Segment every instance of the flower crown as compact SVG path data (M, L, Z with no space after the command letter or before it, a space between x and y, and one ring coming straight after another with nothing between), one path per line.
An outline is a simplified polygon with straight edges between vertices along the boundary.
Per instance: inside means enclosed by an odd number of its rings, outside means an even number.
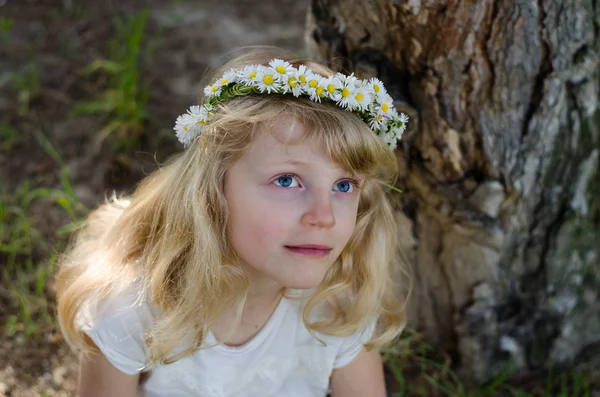
M195 105L190 107L186 113L178 117L174 128L177 138L187 147L199 135L210 121L218 104L234 97L253 93L282 94L291 94L295 97L305 97L315 102L326 100L332 101L342 108L358 115L391 149L395 148L405 129L409 117L396 111L391 97L386 91L381 81L376 78L365 80L356 79L353 74L347 75L339 73L326 78L314 73L303 64L296 68L288 62L278 59L274 59L269 62L269 66L251 65L238 69L231 69L225 73L211 85L203 89L208 102L201 106Z

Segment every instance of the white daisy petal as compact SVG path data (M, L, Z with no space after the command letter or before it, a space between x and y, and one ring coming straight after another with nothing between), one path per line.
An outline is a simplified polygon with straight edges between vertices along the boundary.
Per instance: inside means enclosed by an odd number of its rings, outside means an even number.
M345 75L341 73L337 73L336 76L341 79L344 85L345 86L351 89L352 88L356 88L360 87L361 83L361 81L355 77L353 73L349 75Z
M248 65L241 69L237 74L237 80L247 86L252 85L252 84L257 78L257 73L259 65Z
M221 93L221 86L217 84L219 83L214 83L214 84L206 86L204 90L204 93L207 98L218 97Z
M321 100L324 95L325 87L324 89L323 82L324 78L317 74L311 72L307 74L307 80L305 86L305 90L308 95L312 101L317 102L321 102Z
M339 78L339 77L334 75L327 78L323 80L323 85L325 89L325 95L330 99L336 101L340 99L341 95L341 91L343 88L343 82Z
M394 104L393 103L393 98L386 92L385 92L382 94L377 95L377 99L379 103L383 103L385 102Z
M299 97L302 93L302 84L300 83L295 75L291 75L283 84L283 93L285 94L289 92L291 92L295 97Z
M274 69L262 66L258 68L256 81L252 83L263 93L270 93L275 92L282 88L282 83L280 82L275 74Z
M291 77L294 77L299 83L294 87L292 87L292 92L295 97L297 97L303 94L307 94L306 87L307 77L307 73L310 72L305 65L301 65L291 73Z
M389 121L382 116L380 115L376 115L370 119L368 125L374 130L378 130L382 128L387 122L387 121Z
M187 147L201 132L204 126L199 123L199 119L197 115L193 115L189 113L187 113L178 117L174 128L177 138Z
M391 130L387 132L380 135L382 139L391 149L395 149L397 144L398 137L394 131Z
M290 76L291 76L295 69L289 62L278 59L274 59L269 62L269 65L273 68L276 77L280 82L285 83Z
M356 109L363 111L368 109L371 104L372 104L373 100L373 95L370 90L366 87L361 87L356 89L353 94L355 102Z
M198 113L198 118L199 118L198 122L202 125L207 125L210 120L214 114L212 105L206 104L201 107Z
M404 128L407 122L408 124L409 118L406 114L402 113L400 113L399 117L398 117L400 121L404 124Z
M217 80L217 84L222 87L223 86L233 83L237 83L238 81L237 75L235 71L231 70L227 72L226 72L221 78Z
M375 96L379 98L379 97L383 97L383 96L388 94L383 84L379 79L375 78L371 78L367 83L369 87L373 90Z
M337 102L342 107L351 111L355 110L358 104L355 98L355 93L356 87L350 87L344 86L341 91L340 96Z
M397 146L398 139L394 138L396 139L394 139L390 142L388 144L391 150L395 150Z
M393 105L392 101L382 100L378 100L376 107L375 105L375 110L377 114L385 117L388 118L392 116L395 109Z
M322 98L327 98L327 97L325 93L325 87L323 83L323 78L320 78L317 85L315 88L311 88L310 92L309 93L310 99L315 102L319 102L320 103Z
M192 116L201 116L201 107L197 105L193 105L187 110L187 114L191 115Z

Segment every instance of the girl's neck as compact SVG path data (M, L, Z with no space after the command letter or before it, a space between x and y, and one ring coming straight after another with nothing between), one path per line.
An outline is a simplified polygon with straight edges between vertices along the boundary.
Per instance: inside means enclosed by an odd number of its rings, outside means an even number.
M245 272L248 278L249 284L249 288L247 298L247 305L259 305L270 306L271 303L278 301L285 289L286 288L272 279L257 271L250 266L245 266Z
M272 315L282 298L283 294L283 288L272 281L263 280L262 282L256 282L251 279L248 293L238 325L234 330L233 326L237 321L237 314L232 310L224 313L216 323L213 332L218 340L229 346L240 346L247 343L258 334Z

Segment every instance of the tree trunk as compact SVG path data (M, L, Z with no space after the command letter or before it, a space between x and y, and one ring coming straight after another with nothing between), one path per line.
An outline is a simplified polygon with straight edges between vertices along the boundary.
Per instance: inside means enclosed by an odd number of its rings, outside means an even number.
M546 367L549 363L571 365L600 353L599 247L600 243L600 111L600 1L522 0L512 1L490 0L371 0L313 0L307 15L306 38L309 55L338 70L352 71L361 78L379 76L395 99L397 107L412 117L398 152L401 174L398 185L405 193L395 196L403 252L412 276L412 291L409 303L409 326L423 332L431 343L454 354L459 372L479 380L490 379L508 359L524 372Z

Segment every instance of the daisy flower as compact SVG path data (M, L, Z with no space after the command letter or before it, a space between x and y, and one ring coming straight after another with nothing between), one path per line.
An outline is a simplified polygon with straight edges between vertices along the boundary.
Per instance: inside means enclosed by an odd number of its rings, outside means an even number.
M381 97L387 94L387 92L385 89L383 84L379 79L375 78L371 78L368 82L367 84L374 93L375 97Z
M320 103L322 98L326 98L325 89L325 87L323 83L323 78L321 77L317 77L317 85L313 88L314 87L309 88L308 93L312 101ZM312 79L309 81L309 85L310 84L316 80Z
M361 84L360 80L355 77L353 73L349 75L345 75L341 73L338 72L336 75L342 82L344 86L350 89L354 88L358 88Z
M354 107L359 110L363 111L369 108L369 107L373 102L373 95L371 91L365 86L361 86L363 87L358 88L353 92L354 100Z
M278 59L274 59L269 62L269 64L275 72L275 76L283 83L285 83L295 69L289 62Z
M385 126L388 120L383 117L384 116L378 115L372 115L370 120L368 124L370 128L374 130L378 130Z
M395 109L391 100L391 98L378 98L377 103L375 107L375 112L379 115L384 117L385 118L389 119L393 114Z
M259 65L249 65L242 68L237 74L237 80L247 86L253 85L253 83L257 81Z
M361 81L352 74L347 76L337 72L336 77L340 80L342 85L340 93L341 94L336 101L337 104L348 110L362 109L363 100L365 99L366 92L361 85ZM361 90L360 95L356 98L357 90ZM372 99L372 95L369 95L369 99Z
M206 86L204 89L204 93L207 98L217 97L221 94L222 90L221 85L220 86L218 82L215 82L214 84Z
M307 78L307 74L312 72L304 65L300 65L298 68L293 70L290 77L294 77L298 83L295 87L292 87L292 91L293 95L297 97L304 93L307 93L306 88Z
M177 138L187 147L203 130L205 125L208 124L211 114L212 108L207 105L201 107L196 105L190 107L186 113L178 117L174 128Z
M398 117L399 120L403 129L403 131L406 127L406 123L408 123L409 119L409 118L406 114L402 113L400 113L400 115Z
M382 140L392 149L396 149L397 143L398 138L394 131L391 130L386 132L381 132L379 135Z
M348 87L343 87L337 100L336 103L345 109L352 110L353 110L355 105L353 97L352 92Z
M289 92L291 92L295 97L299 97L302 93L302 85L295 76L291 75L283 85L283 93L285 94Z
M222 87L228 84L234 83L238 83L238 79L237 75L235 71L232 70L227 72L218 80L217 81L216 85L217 84Z
M334 75L324 79L322 83L325 89L325 96L335 101L339 100L341 96L341 91L343 88L343 83L337 75Z
M386 141L391 150L395 150L397 146L397 143L399 138L394 137L388 142Z
M305 91L309 95L311 100L315 102L321 102L321 99L324 94L323 77L311 72L307 72L306 76L306 80Z
M275 92L282 88L282 85L275 74L274 69L263 66L259 66L257 72L257 79L254 83L262 93L266 92L268 93Z
M408 116L404 115L406 114L401 114L398 119L394 120L390 127L390 131L399 139L401 138L406 128L406 123L408 120Z

